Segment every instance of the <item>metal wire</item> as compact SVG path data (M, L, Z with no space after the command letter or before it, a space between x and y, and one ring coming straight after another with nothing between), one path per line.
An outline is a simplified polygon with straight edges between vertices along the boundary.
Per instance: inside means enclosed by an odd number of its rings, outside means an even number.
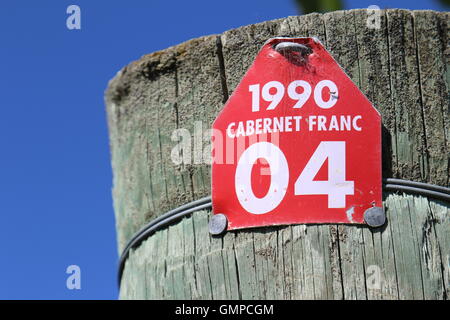
M398 185L403 185L411 187L420 188L426 189L448 194L450 192L450 188L445 187L426 183L407 180L391 178L386 178L388 179L383 179L384 184L387 185L391 184Z
M191 202L169 211L166 213L156 218L146 225L131 238L123 251L119 260L118 275L118 284L120 288L121 278L124 270L125 262L129 255L130 250L139 246L144 240L157 231L187 216L196 211L207 209L212 207L211 195ZM416 194L444 201L450 203L450 188L425 183L406 180L389 178L383 180L384 191L398 191L408 193Z
M120 288L120 284L125 262L129 255L130 250L138 246L149 236L160 229L196 211L211 208L212 204L211 197L209 196L188 203L170 211L156 218L146 225L131 238L123 251L119 260L118 278L119 286Z
M450 194L448 194L431 190L421 188L417 188L404 185L392 184L386 184L383 188L387 191L401 191L407 193L419 194L420 195L441 200L448 202L450 202Z

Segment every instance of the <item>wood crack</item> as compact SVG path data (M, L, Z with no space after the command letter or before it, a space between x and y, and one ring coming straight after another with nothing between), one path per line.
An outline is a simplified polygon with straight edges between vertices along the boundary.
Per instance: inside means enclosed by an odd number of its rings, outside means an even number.
M225 69L225 64L223 54L223 48L221 39L220 35L216 37L216 52L218 60L219 66L221 84L222 90L223 98L222 102L224 103L228 100L229 96L227 83Z

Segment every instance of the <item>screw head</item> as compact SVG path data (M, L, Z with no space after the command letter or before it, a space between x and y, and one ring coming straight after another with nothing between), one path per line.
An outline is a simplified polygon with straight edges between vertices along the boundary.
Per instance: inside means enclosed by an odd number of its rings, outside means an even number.
M214 235L218 235L222 233L226 230L228 221L227 222L227 218L224 214L218 213L220 214L214 214L209 221L209 230L210 234Z
M299 52L303 55L308 55L312 53L312 52L311 48L305 45L299 43L291 42L280 42L273 48L277 51L281 53L282 52L287 52L292 51Z
M280 42L273 48L277 51L284 56L292 63L299 66L302 66L307 63L307 56L312 53L311 47L305 45L293 42Z
M374 207L367 209L364 213L364 219L367 224L372 227L379 227L385 224L386 220L386 216L383 208L379 207Z

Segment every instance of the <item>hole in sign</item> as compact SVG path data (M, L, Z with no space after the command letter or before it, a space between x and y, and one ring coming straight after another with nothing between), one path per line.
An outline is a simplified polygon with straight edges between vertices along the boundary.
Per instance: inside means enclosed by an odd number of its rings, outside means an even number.
M292 42L281 42L277 44L272 48L284 56L287 60L296 65L301 66L306 65L308 56L312 53L312 49L308 46L303 44Z

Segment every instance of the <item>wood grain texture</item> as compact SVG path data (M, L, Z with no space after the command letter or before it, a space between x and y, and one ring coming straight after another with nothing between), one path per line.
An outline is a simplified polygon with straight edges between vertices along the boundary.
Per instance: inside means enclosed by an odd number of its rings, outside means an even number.
M123 249L129 238L147 222L172 208L210 193L210 166L202 161L202 153L207 152L208 142L200 135L200 141L192 135L191 164L174 165L170 155L176 143L172 133L177 129L187 129L189 133L206 131L247 70L263 43L269 38L277 36L313 36L318 37L346 72L383 116L383 176L426 182L449 186L450 125L449 121L450 51L448 45L450 14L445 12L394 10L381 10L379 29L367 26L368 13L364 9L291 17L238 28L219 35L200 38L145 56L121 70L109 84L106 97L114 178L113 195L117 226L119 252ZM340 225L305 225L265 228L227 233L222 239L209 236L207 228L209 212L201 211L153 235L131 252L124 269L120 297L124 299L228 299L448 299L450 292L450 228L448 204L417 196L389 193L384 202L389 224L380 229Z

